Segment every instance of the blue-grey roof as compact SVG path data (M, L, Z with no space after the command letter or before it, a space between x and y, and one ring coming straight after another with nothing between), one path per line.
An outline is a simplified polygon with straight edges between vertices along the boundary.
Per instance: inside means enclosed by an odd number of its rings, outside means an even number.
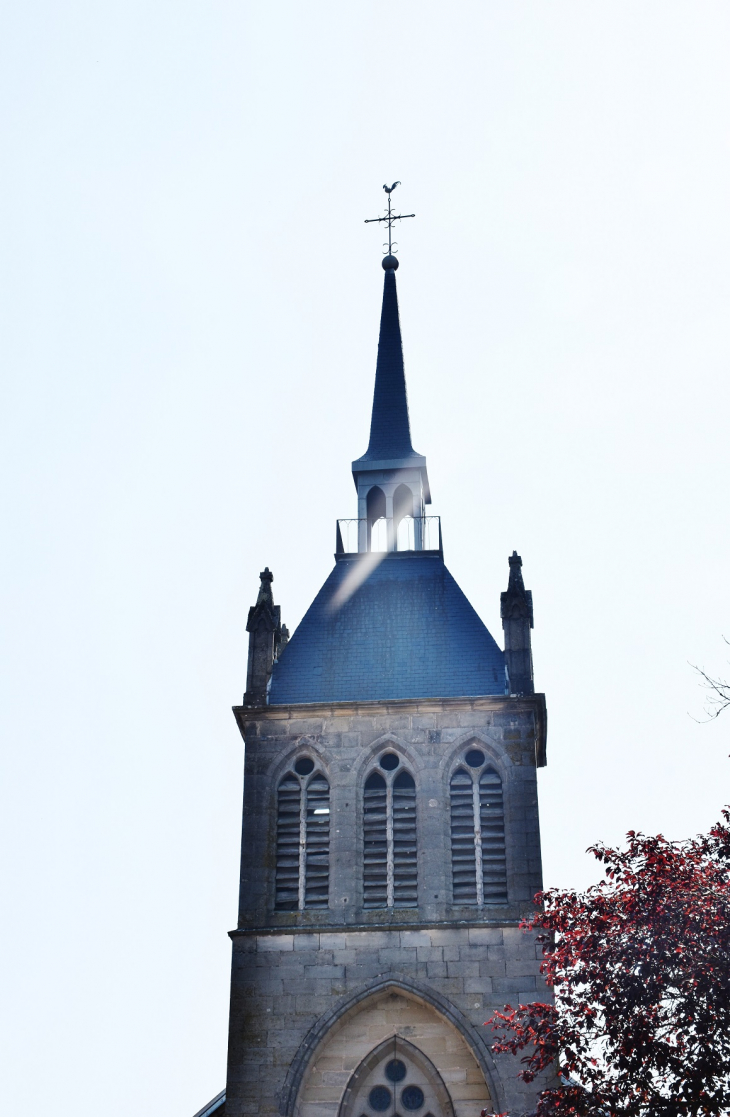
M358 463L420 456L412 449L396 285L395 270L390 268L385 271L384 286L369 445L365 454L359 459Z
M273 668L268 703L272 704L356 701L505 694L504 654L446 568L439 552L399 552L387 554L338 555L336 565Z

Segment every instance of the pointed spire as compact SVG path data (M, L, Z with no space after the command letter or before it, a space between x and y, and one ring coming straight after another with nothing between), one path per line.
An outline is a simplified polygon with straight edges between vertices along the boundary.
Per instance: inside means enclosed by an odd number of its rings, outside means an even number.
M384 286L369 445L367 451L359 461L399 459L416 456L411 440L395 273L398 263L396 257L388 256L382 261L385 271Z
M411 485L414 480L413 470L418 471L417 490L413 489L422 517L424 504L431 504L426 458L412 449L395 274L399 262L395 256L389 255L382 260L385 275L369 445L365 454L352 463L353 478L360 498L360 518L369 515L362 502L373 485L380 485L385 478L374 476L388 471L392 479L405 480ZM411 472L410 480L403 475L403 470ZM392 511L386 511L386 517L392 516Z

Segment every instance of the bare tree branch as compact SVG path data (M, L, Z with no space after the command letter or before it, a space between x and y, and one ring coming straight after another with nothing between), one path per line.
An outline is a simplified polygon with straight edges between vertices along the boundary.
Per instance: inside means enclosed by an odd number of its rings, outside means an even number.
M705 706L706 719L692 718L696 721L710 721L718 717L724 710L730 706L730 683L723 679L709 675L705 670L694 664L689 664L699 674L704 681L700 684L708 693ZM723 636L724 642L730 646L730 641Z

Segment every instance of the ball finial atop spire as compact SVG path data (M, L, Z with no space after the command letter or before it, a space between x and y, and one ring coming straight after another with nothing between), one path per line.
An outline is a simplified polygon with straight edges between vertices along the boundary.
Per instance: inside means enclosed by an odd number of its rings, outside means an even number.
M382 259L382 266L384 270L396 270L399 266L399 262L396 256L389 254Z

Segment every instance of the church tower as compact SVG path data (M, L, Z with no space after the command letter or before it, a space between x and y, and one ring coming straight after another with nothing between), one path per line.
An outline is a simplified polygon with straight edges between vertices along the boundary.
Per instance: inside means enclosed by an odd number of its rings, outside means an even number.
M515 1059L492 1057L484 1022L494 1009L537 997L540 950L518 927L541 883L536 768L545 764L546 712L544 696L534 692L531 649L532 603L516 552L509 560L509 586L500 599L506 650L497 644L444 564L440 519L426 514L431 498L426 458L412 448L396 287L397 259L384 258L384 287L369 446L352 465L358 515L337 523L335 565L291 639L274 604L273 574L266 568L249 620L248 674L244 702L233 711L246 746L239 919L233 942L227 1091L201 1113L243 1117L478 1117L482 1108L519 1115L533 1108L537 1088L519 1082Z

